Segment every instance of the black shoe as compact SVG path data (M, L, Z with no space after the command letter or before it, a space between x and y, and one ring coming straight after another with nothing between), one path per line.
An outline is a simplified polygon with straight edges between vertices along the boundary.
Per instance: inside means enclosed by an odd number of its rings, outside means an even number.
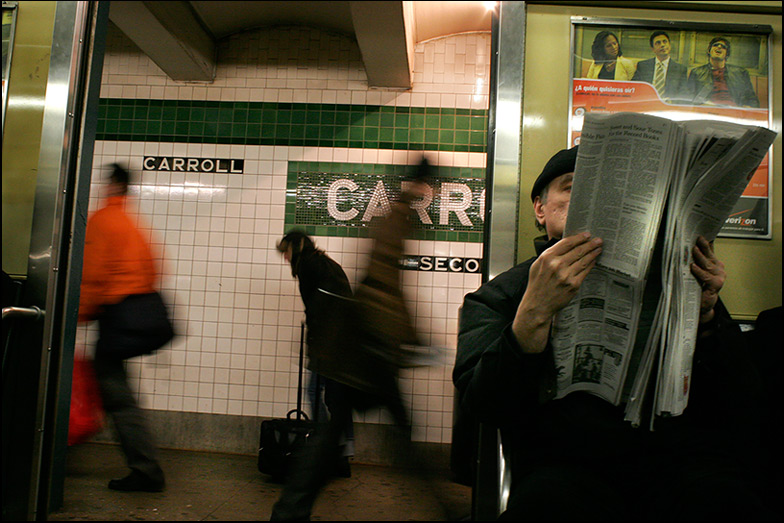
M149 478L134 469L129 475L124 478L110 481L108 485L109 489L120 491L132 491L159 492L163 491L165 487L165 483L162 479L157 481Z

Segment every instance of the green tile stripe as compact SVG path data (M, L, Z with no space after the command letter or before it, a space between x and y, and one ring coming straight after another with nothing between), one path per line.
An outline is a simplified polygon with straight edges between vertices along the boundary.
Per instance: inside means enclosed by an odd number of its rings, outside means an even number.
M486 152L488 114L487 110L330 104L255 102L233 102L102 98L99 103L97 140L130 141L302 146L473 152Z
M285 225L286 232L296 228L315 236L328 236L366 238L371 236L373 225L377 223L379 218L363 221L363 217L377 189L378 181L382 182L385 196L391 201L399 195L402 179L411 173L413 167L387 164L364 164L329 162L289 162L286 194ZM476 168L457 168L440 166L434 168L431 184L433 188L433 201L425 210L432 223L426 224L415 218L412 239L469 242L482 242L484 223L481 215L480 200L485 184L485 170ZM448 223L441 224L442 187L443 183L456 183L469 188L472 195L471 205L463 211L470 224L463 224L455 212L448 213ZM331 184L341 179L350 180L358 186L353 191L345 188L337 192L336 205L339 211L357 210L355 216L347 220L336 219L328 210L328 194ZM462 198L461 194L452 198Z

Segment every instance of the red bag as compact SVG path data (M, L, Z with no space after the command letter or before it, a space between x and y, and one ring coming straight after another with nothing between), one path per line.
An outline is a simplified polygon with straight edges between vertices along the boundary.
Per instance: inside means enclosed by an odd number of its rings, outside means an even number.
M98 384L91 361L78 358L74 360L68 440L68 446L83 443L103 429L103 411Z

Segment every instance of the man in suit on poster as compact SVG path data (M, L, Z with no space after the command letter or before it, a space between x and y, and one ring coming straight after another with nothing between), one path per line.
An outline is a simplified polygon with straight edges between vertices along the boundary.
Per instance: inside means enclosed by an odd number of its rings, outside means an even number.
M643 60L637 63L637 69L632 80L646 82L652 84L664 101L677 103L685 103L690 98L686 95L687 73L687 67L673 60L670 55L671 49L670 39L668 33L662 30L657 30L652 33L649 39L650 46L655 56L654 58Z

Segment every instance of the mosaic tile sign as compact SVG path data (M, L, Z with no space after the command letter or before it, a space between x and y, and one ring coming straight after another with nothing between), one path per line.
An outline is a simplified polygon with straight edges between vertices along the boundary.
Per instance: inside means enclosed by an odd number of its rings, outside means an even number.
M391 210L390 203L399 196L408 176L412 173L412 167L403 165L332 163L327 162L289 162L286 207L286 230L298 228L319 236L370 237L371 228ZM429 181L430 191L424 198L412 203L415 213L413 239L470 242L481 242L484 226L485 177L483 168L434 167L434 174Z

